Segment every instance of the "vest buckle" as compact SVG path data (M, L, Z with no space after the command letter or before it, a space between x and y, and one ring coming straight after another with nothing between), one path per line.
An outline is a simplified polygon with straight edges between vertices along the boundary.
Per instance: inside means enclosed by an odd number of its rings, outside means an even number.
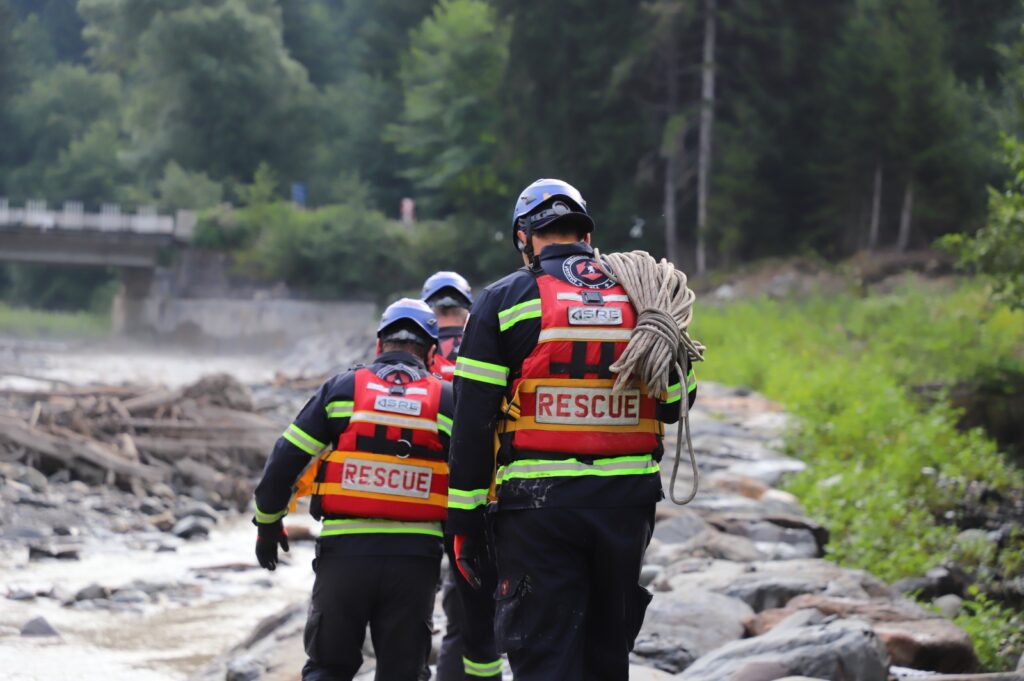
M582 302L587 305L594 305L603 306L605 301L600 291L585 290L580 293Z

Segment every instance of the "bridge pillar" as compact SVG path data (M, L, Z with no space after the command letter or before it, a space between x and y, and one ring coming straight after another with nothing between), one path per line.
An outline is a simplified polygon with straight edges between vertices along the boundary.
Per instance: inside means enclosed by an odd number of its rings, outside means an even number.
M125 267L120 269L121 277L121 287L114 301L112 313L112 321L114 333L121 335L138 335L151 329L146 314L146 302L148 298L153 280L154 271L150 268L140 267Z

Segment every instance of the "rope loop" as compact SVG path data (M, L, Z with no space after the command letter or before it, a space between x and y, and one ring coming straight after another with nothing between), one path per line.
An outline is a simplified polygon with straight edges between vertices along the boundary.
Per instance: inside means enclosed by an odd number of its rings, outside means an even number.
M601 255L595 248L595 258L598 268L608 277L622 286L638 313L636 325L625 350L610 370L617 374L612 391L620 392L630 388L638 381L654 396L667 393L672 371L675 370L682 386L687 386L686 365L703 360L704 346L689 337L688 329L696 296L688 287L686 275L664 259L657 261L645 251ZM670 497L676 504L686 504L694 498L698 489L698 471L690 435L688 391L683 387L682 412L678 428L676 454L670 487ZM692 488L688 497L682 500L675 498L675 486L684 433L693 472Z

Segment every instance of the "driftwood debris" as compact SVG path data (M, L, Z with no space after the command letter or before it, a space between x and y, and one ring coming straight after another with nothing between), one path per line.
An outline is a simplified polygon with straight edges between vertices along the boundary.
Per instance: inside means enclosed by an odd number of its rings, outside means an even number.
M184 486L199 485L231 498L258 471L283 427L254 411L249 389L228 375L206 377L188 388L175 390L122 386L59 387L51 391L0 390L0 460L24 462L49 475L66 470L72 478L92 484L112 482L129 491L160 483Z

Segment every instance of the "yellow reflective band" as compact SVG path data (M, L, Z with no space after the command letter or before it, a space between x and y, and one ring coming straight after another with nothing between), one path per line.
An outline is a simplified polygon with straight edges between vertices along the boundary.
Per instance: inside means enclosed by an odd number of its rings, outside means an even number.
M669 386L667 390L667 396L663 403L670 404L680 401L682 393L681 383L676 383Z
M277 513L267 513L260 510L258 506L256 507L255 516L256 522L260 524L269 524L277 521L284 517L287 513L287 508Z
M452 509L471 510L486 505L488 501L488 489L479 489L467 491L449 487L448 494L448 508Z
M438 429L442 432L450 436L451 436L451 429L453 425L452 419L447 417L442 414L438 413L437 417L437 421Z
M301 450L312 456L315 456L327 446L305 432L293 423L283 432L282 437Z
M470 660L469 658L463 657L464 670L465 674L480 677L490 677L500 675L502 671L502 661L500 658L492 662L483 663Z
M440 522L407 522L367 518L365 519L325 520L319 537L343 535L370 534L419 534L443 538L443 534Z
M542 316L541 305L541 299L535 298L518 304L510 308L503 310L498 313L499 327L499 331L506 331L517 323L532 318L538 318Z
M351 416L353 411L354 405L354 401L335 401L326 405L325 410L328 418L346 418Z
M692 392L696 389L697 385L697 380L694 372L691 368L687 376L687 389L688 393Z
M499 469L497 477L499 483L511 479L532 479L554 477L577 477L588 476L603 477L650 474L659 472L658 463L649 455L597 459L591 464L581 462L576 459L556 460L547 460L541 459L516 461Z
M461 377L504 387L507 383L507 378L509 374L509 369L500 365L488 363L459 356L456 362L455 376Z

